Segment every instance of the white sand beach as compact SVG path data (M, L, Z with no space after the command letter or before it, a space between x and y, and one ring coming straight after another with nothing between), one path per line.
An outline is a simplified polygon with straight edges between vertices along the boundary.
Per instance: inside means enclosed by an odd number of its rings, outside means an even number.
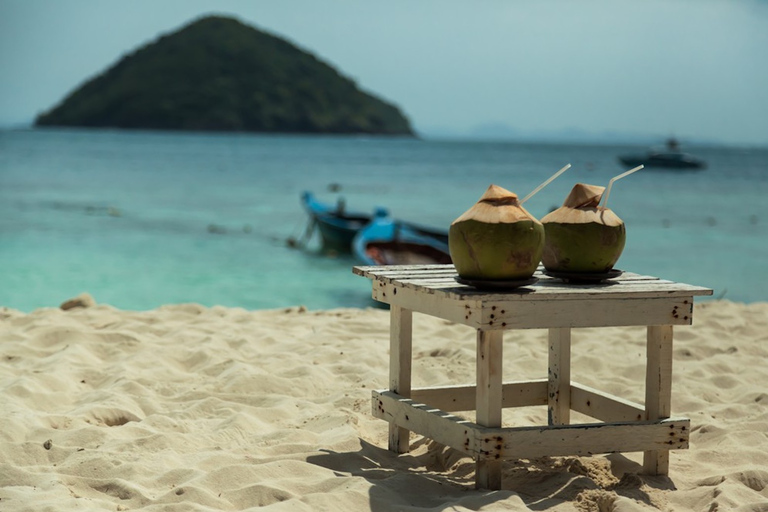
M675 328L673 413L691 418L690 449L671 452L669 478L640 475L642 453L521 460L504 464L503 491L474 490L474 461L460 453L412 434L412 453L397 456L387 450L387 423L370 416L370 390L388 387L389 312L377 309L306 310L302 307L264 311L174 304L147 312L121 311L105 304L73 309L45 308L28 314L0 307L0 509L4 511L143 510L158 511L280 510L285 511L605 511L768 511L768 303L741 304L722 300L697 303L693 326ZM641 403L644 396L645 332L643 327L573 330L573 380ZM414 317L414 386L471 383L474 378L475 331L418 313ZM546 331L515 331L505 335L505 381L546 377ZM545 407L505 412L505 421L533 425L547 420Z

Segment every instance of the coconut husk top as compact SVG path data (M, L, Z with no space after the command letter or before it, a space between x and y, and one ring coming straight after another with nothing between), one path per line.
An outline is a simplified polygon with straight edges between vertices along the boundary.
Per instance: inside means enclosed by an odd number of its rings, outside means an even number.
M495 223L513 223L525 220L530 220L538 222L531 214L520 205L517 194L496 185L490 185L479 201L452 223L454 224L469 220L492 224Z
M574 208L587 207L597 207L602 197L605 187L585 184L581 183L577 183L573 188L565 200L563 206Z
M612 210L598 206L606 187L578 183L573 188L561 207L542 218L540 222L545 223L578 224L595 223L615 227L624 223Z

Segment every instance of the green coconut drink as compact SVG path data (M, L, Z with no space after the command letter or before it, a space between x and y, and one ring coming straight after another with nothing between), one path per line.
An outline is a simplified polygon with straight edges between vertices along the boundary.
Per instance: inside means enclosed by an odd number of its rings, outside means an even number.
M522 207L517 195L499 186L491 185L477 203L454 221L449 228L449 250L458 274L463 279L485 281L506 281L527 279L533 275L541 258L544 247L544 228L541 223Z
M598 206L606 187L582 184L575 185L561 207L541 219L546 234L542 263L547 270L557 272L602 273L611 270L623 252L626 239L626 229L623 221L610 209Z

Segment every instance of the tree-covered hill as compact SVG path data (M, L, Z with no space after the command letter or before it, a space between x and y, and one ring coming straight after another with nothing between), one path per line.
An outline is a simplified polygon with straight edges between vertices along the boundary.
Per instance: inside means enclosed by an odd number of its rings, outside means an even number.
M317 58L285 40L256 29L231 18L213 16L200 19L127 55L106 71L83 84L51 110L37 117L36 126L116 127L130 129L147 129L315 133L412 135L410 122L396 107L360 90L354 82Z

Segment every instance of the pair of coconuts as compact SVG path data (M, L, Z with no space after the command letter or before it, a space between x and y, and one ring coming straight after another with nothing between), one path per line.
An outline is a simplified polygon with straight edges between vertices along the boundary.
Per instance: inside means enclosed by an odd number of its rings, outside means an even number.
M619 258L625 245L626 233L623 221L610 210L599 206L605 187L580 184L575 185L561 207L547 215L539 221L523 208L516 194L492 184L479 201L452 223L449 230L449 250L460 278L482 281L511 281L531 278L540 261L548 271L559 272L595 274L610 271Z

